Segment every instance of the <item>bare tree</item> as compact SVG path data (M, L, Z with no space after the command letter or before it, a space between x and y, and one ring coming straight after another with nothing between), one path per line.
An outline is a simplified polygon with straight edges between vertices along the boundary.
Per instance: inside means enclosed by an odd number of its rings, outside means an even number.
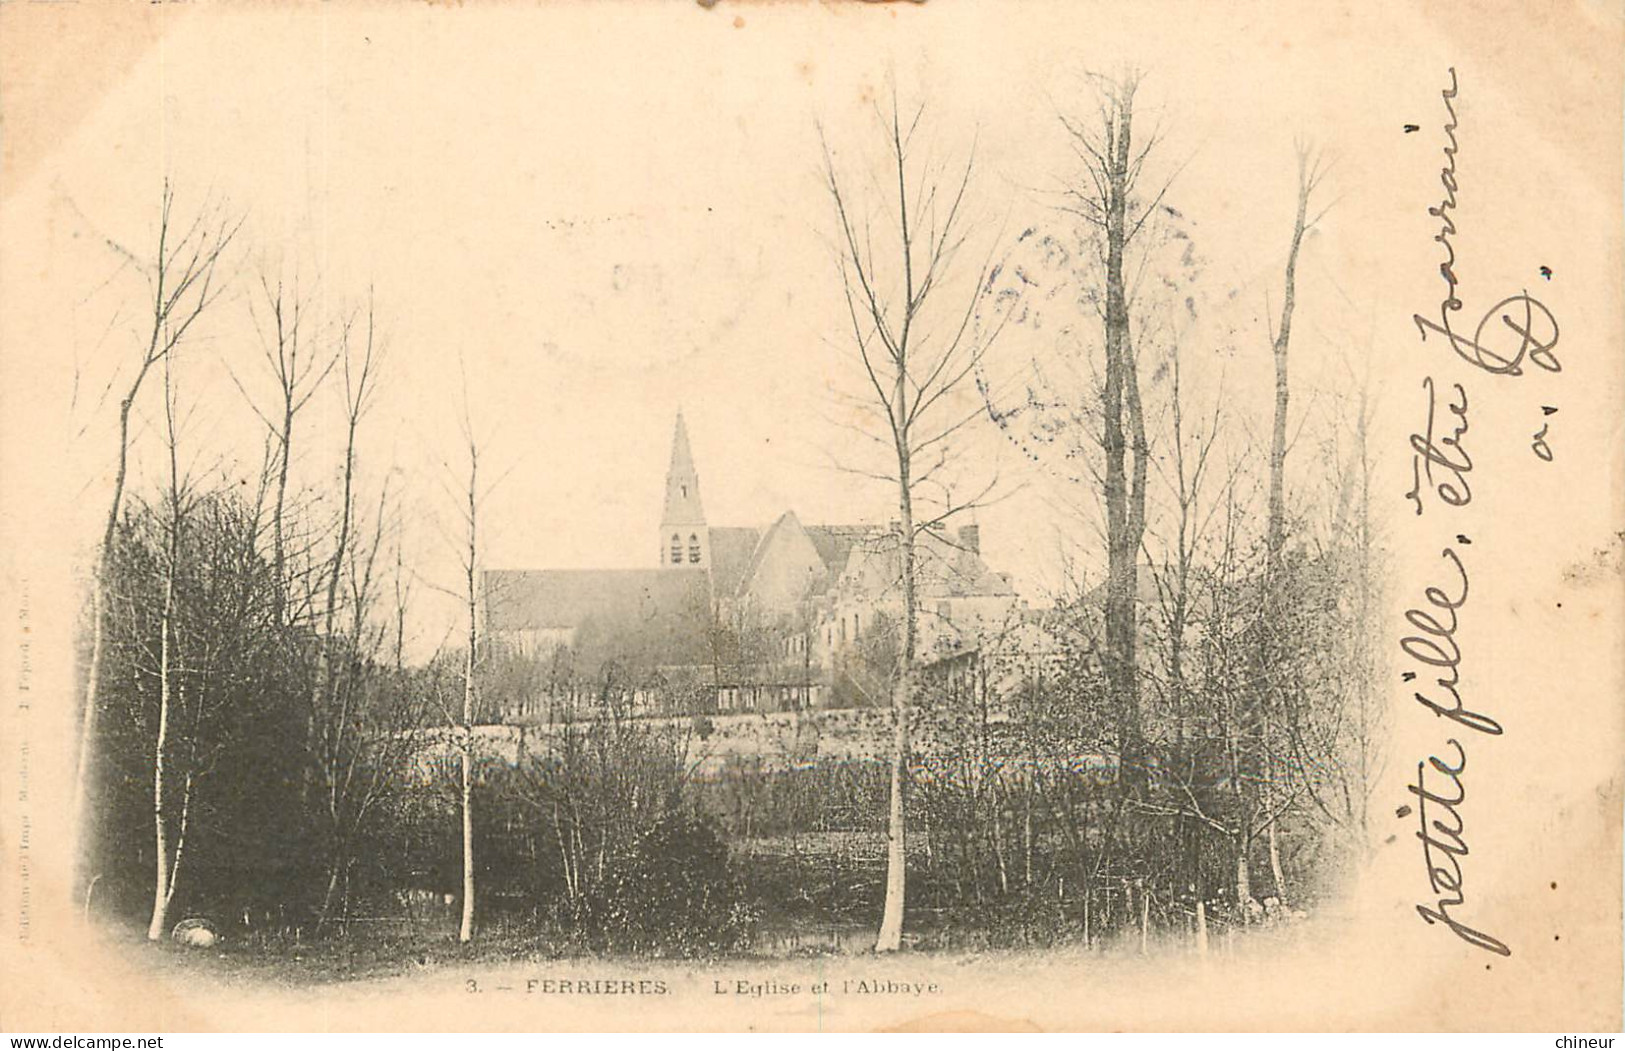
M1149 201L1138 196L1138 181L1146 160L1158 141L1153 134L1137 147L1134 141L1134 106L1140 75L1132 71L1115 80L1099 79L1099 117L1093 124L1061 118L1083 164L1088 181L1068 192L1073 211L1102 232L1104 239L1104 323L1105 369L1101 395L1108 564L1105 621L1107 676L1119 730L1120 767L1123 787L1130 795L1143 795L1147 777L1137 658L1138 556L1145 531L1147 474L1151 457L1130 316L1130 286L1124 269L1128 250L1160 204L1166 186Z
M1211 481L1212 456L1222 429L1224 392L1216 393L1211 419L1197 420L1194 429L1187 424L1180 349L1176 341L1169 354L1171 384L1169 392L1171 466L1159 458L1156 466L1172 496L1170 536L1163 538L1161 556L1150 561L1163 639L1164 695L1174 723L1174 740L1167 765L1170 783L1176 787L1177 834L1179 842L1182 889L1198 890L1200 865L1197 823L1212 823L1195 791L1203 776L1199 770L1199 749L1191 729L1198 717L1191 703L1191 676L1188 664L1188 640L1193 623L1200 617L1198 589L1199 559L1213 526L1216 509L1204 496Z
M1376 695L1379 669L1375 641L1380 621L1381 589L1376 569L1381 543L1372 515L1371 498L1373 458L1369 443L1371 411L1368 376L1361 383L1356 406L1353 445L1348 456L1348 466L1340 477L1339 527L1335 534L1347 537L1354 580L1353 630L1350 634L1349 686L1355 711L1346 723L1351 742L1342 794L1361 851L1370 848L1370 802L1384 764L1382 743L1387 737L1382 705Z
M1325 214L1325 208L1311 217L1308 213L1311 198L1324 179L1326 170L1319 156L1301 143L1297 149L1298 187L1295 220L1284 272L1283 301L1279 324L1272 337L1272 346L1275 375L1275 393L1270 462L1267 548L1271 575L1278 573L1285 546L1286 523L1284 485L1289 397L1288 362L1294 313L1297 300L1297 269L1303 238Z
M216 280L220 261L242 224L220 204L206 205L186 228L178 227L174 214L174 190L167 178L162 187L156 257L148 276L150 313L144 314L143 340L136 348L136 367L119 403L114 482L92 579L91 650L80 727L78 758L69 813L69 832L76 849L74 879L70 881L70 892L77 895L89 849L85 827L87 794L94 779L101 678L107 614L107 574L125 494L131 445L130 424L131 413L149 373L176 352L196 322L218 298L224 285Z
M950 440L981 413L980 403L968 414L954 397L966 388L984 352L996 337L1009 308L987 323L976 314L990 267L985 261L958 306L950 299L953 265L969 234L964 207L974 165L974 150L957 176L914 160L911 148L925 107L920 106L905 126L894 91L889 114L879 115L887 139L883 179L896 193L885 206L885 243L877 249L869 212L854 200L838 174L830 147L824 142L824 175L837 220L836 263L856 355L861 366L870 405L882 419L885 433L871 436L888 449L892 468L873 476L895 485L898 517L897 538L903 606L899 661L893 688L893 730L888 813L886 890L876 952L896 951L901 945L906 884L906 791L917 635L916 544L919 533L940 530L948 516L976 503L948 501L940 515L918 515L922 491L949 462Z
M1293 317L1297 301L1297 270L1303 238L1326 212L1309 215L1310 200L1326 174L1320 159L1301 143L1297 149L1298 187L1295 220L1285 267L1283 301L1279 325L1272 337L1275 386L1270 457L1266 532L1265 591L1260 632L1259 678L1264 694L1257 705L1248 705L1243 732L1259 753L1250 765L1271 768L1253 771L1258 775L1246 780L1249 785L1262 786L1267 795L1275 779L1274 760L1266 743L1275 709L1280 709L1274 683L1281 666L1271 648L1275 633L1270 626L1281 623L1283 560L1286 545L1285 464L1288 451L1289 361ZM1271 816L1264 829L1275 896L1284 903L1286 896L1275 817ZM1244 868L1250 863L1245 846L1238 862L1238 888L1249 882ZM1273 816L1276 812L1273 799L1264 799L1264 810Z
M233 372L233 379L271 435L277 452L276 480L272 516L273 563L278 579L289 585L286 526L289 479L294 452L296 419L336 364L337 356L321 354L305 297L296 286L290 289L279 276L274 282L262 272L259 294L264 303L257 308L250 306L266 367L277 388L270 410L262 410ZM284 608L278 612L286 619L287 612Z
M1368 379L1361 378L1355 397L1338 397L1334 425L1317 461L1326 464L1327 513L1323 538L1311 535L1318 577L1311 585L1333 601L1322 600L1328 637L1310 643L1314 656L1309 667L1298 666L1290 684L1276 685L1285 764L1314 814L1346 833L1346 846L1357 852L1369 849L1371 796L1384 763L1382 743L1386 736L1382 706L1377 700L1381 588L1376 566L1382 555L1382 540L1371 513L1372 458L1368 433L1372 410L1368 395ZM1312 668L1326 668L1318 678L1311 676ZM1300 688L1307 679L1316 689Z
M180 860L180 844L184 843L187 807L183 805L175 857L170 852L166 806L166 779L171 717L176 706L174 697L176 677L176 598L186 506L190 498L180 475L172 357L165 357L163 386L167 472L167 487L165 495L167 538L162 562L163 590L160 630L158 724L153 749L153 811L155 842L154 898L147 934L148 940L160 940L167 926L168 907L174 895L176 870ZM189 805L192 785L188 778L186 800Z
M322 923L328 918L342 871L351 830L346 827L345 791L353 782L355 766L362 758L368 727L355 690L345 689L342 703L335 695L335 678L332 667L340 583L349 570L352 582L353 630L344 645L353 663L366 648L364 639L366 604L371 598L372 559L376 557L381 535L375 536L360 578L355 575L356 561L352 547L357 440L360 424L370 405L375 390L378 365L374 308L369 300L359 352L351 346L356 320L348 317L340 326L338 356L343 384L345 437L337 532L334 549L326 567L322 622L315 638L315 667L311 685L312 743L325 789L330 847L329 877L322 910ZM376 529L382 533L388 486L380 497ZM279 492L285 484L287 443L285 439Z
M459 789L462 837L462 896L459 938L463 943L472 940L475 931L476 893L474 846L474 802L475 722L478 709L477 677L481 662L479 566L481 562L480 510L500 480L483 481L484 442L476 428L469 402L465 374L459 423L465 461L457 467L445 462L446 479L443 484L461 526L461 538L447 537L456 545L460 577L459 588L444 590L456 596L464 611L466 653L463 660L461 712L444 711L448 721L457 725L460 761Z
M406 594L398 589L396 607L389 612L392 623L373 624L381 576L377 566L384 548L391 494L386 486L380 494L370 529L352 545L353 556L346 563L345 583L348 624L330 638L326 689L320 710L319 759L323 790L322 817L326 826L327 881L317 927L318 932L334 920L335 909L348 911L350 873L358 860L365 839L387 801L394 779L416 744L430 700L408 684L398 646L392 664L383 660L387 637L395 634L404 617Z
M109 739L111 760L128 763L134 756L151 779L145 809L155 850L140 852L154 864L149 938L162 938L191 857L223 835L258 839L259 830L229 828L244 801L232 794L241 771L232 769L251 756L267 758L280 744L255 733L254 726L278 700L273 683L282 646L274 611L277 587L264 554L264 502L273 473L268 455L251 490L244 478L209 480L184 467L179 453L181 424L172 363L166 363L165 441L168 446L166 477L156 501L139 504L121 525L115 593L126 619L116 645L124 673L113 694L126 708ZM227 757L224 784L210 791ZM215 864L230 866L236 859L220 857ZM125 736L133 729L146 738ZM123 741L135 751L122 753Z
M475 677L478 648L477 592L479 479L479 445L474 435L465 404L464 429L468 458L466 521L467 531L466 555L462 566L466 583L467 647L465 658L462 720L461 777L462 859L462 897L459 940L466 943L472 939L474 929L475 899L472 792L473 726L476 698Z
M176 359L171 355L162 365L164 480L159 503L125 527L126 535L145 524L158 538L149 545L151 570L158 580L156 596L127 574L123 602L139 620L156 621L157 645L145 644L148 662L141 671L149 683L156 678L156 713L149 725L154 876L147 938L157 940L164 937L185 861L196 852L190 845L200 815L231 805L219 797L199 805L220 757L232 744L233 729L242 730L246 708L228 713L231 704L244 701L242 686L265 668L264 655L280 647L273 605L279 590L259 553L263 537L263 505L270 475L268 454L251 489L246 478L211 481L183 464L179 381ZM151 702L150 687L123 691L124 701L139 711ZM144 648L139 629L136 648Z

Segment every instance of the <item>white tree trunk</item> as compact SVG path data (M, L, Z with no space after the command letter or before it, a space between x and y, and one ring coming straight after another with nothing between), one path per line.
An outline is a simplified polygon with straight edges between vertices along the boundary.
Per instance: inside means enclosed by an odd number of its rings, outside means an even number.
M473 850L472 785L472 742L470 733L465 738L461 764L462 834L463 869L461 918L459 932L459 941L466 943L472 940L474 927L475 887Z
M1284 471L1286 455L1289 400L1289 351L1296 296L1295 282L1300 248L1308 224L1307 205L1316 180L1306 153L1299 152L1299 190L1294 228L1285 270L1283 303L1279 327L1272 348L1275 371L1275 394L1270 457L1266 541L1266 611L1272 623L1278 623L1283 584L1282 575L1286 529L1284 495ZM1275 678L1280 657L1267 633L1262 636L1261 666L1264 673L1265 695L1261 701L1263 737L1259 766L1263 767L1269 783L1273 784L1274 771L1268 732L1271 724L1271 710L1279 699ZM1271 809L1266 826L1266 838L1275 894L1282 903L1286 900L1276 833L1277 812L1273 805L1273 792L1266 792L1266 804Z
M147 933L148 940L155 941L162 939L167 923L168 906L172 896L164 802L166 763L165 759L171 703L171 649L170 642L174 600L173 567L166 582L163 613L161 619L159 720L154 752L153 808L155 837L155 877L153 906Z
M136 394L148 371L145 364L135 378L120 406L118 455L113 492L92 584L92 641L78 747L78 754L69 813L69 835L74 851L74 878L70 881L69 894L75 894L90 852L90 845L84 828L88 794L94 777L100 701L99 694L105 639L106 576L111 570L117 524L128 471L129 451L129 419Z
M890 797L888 814L886 886L882 920L875 947L876 953L892 952L900 950L906 889L905 767L908 745L906 687L899 683L896 693L897 699L894 710L894 730L890 780Z
M468 497L468 546L466 566L467 608L467 651L466 655L463 712L463 745L461 763L462 854L463 862L462 904L459 940L464 943L471 941L474 931L475 903L475 883L472 804L473 730L475 699L475 676L477 641L477 601L476 578L477 548L477 454L470 441L470 471Z
M1150 894L1146 890L1142 882L1140 889L1141 907L1140 930L1140 955L1146 955L1148 950Z
M1284 906L1287 901L1287 892L1279 849L1276 822L1272 817L1267 827L1267 847L1275 895L1280 905Z
M75 873L70 894L76 889L87 863L90 849L84 830L87 797L94 764L94 749L98 731L99 687L103 657L105 629L103 621L104 594L103 575L107 570L108 555L105 549L95 571L92 587L92 640L78 747L78 757L69 810L69 840L75 851Z
M1249 922L1251 913L1250 906L1252 901L1249 858L1248 854L1250 846L1249 838L1244 831L1239 838L1236 864L1235 885L1237 904L1243 923Z
M903 641L894 696L894 719L888 816L886 888L882 918L875 949L876 953L895 952L901 947L906 892L906 798L909 731L916 626L914 554L914 531L909 446L906 431L894 425L899 467L899 541L904 605ZM895 388L894 412L899 420L904 419L907 402L906 367L900 363Z

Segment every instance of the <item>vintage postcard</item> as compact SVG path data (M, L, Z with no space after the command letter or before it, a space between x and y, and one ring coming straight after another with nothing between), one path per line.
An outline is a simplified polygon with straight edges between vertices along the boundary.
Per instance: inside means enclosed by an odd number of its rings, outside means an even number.
M1621 806L1625 684L1621 170L1624 15L1618 3L783 2L117 3L0 3L0 475L4 512L0 1026L11 1032L262 1030L1618 1030L1621 1024Z

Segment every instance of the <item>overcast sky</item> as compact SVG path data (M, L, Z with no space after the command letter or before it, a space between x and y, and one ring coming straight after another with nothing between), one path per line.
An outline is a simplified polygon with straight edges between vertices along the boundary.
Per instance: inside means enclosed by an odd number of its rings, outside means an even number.
M173 7L132 20L131 38L65 107L78 107L60 140L13 156L10 210L39 241L42 308L15 336L42 341L32 376L61 421L76 483L58 510L80 540L92 536L112 457L108 384L135 341L141 286L122 254L151 257L160 180L173 178L181 215L215 199L247 217L231 264L238 281L184 350L182 379L193 409L186 438L199 459L252 457L259 427L219 364L228 361L252 394L270 396L247 306L260 272L295 274L329 314L374 295L389 354L383 389L362 441L367 492L394 468L411 518L409 553L425 580L452 582L452 563L433 523L445 510L443 460L456 460L461 376L502 484L488 506L489 567L651 566L674 412L685 410L711 523L764 525L789 508L807 522L886 521L895 495L830 465L875 465L835 394L855 381L831 251L832 213L820 180L819 124L860 196L880 145L873 110L894 79L904 104L926 102L921 144L949 164L976 150L973 243L997 254L1027 227L1066 229L1050 191L1078 172L1056 114L1088 115L1085 71L1143 66L1142 128L1164 135L1147 179L1166 180L1204 261L1204 326L1192 337L1193 370L1251 426L1268 417L1268 332L1292 219L1295 136L1315 141L1337 161L1326 192L1338 202L1304 252L1294 390L1306 419L1349 382L1371 346L1397 190L1425 202L1428 162L1396 170L1392 156L1339 143L1395 140L1398 112L1429 113L1437 91L1387 47L1374 59L1361 36L1415 31L1374 17L1299 62L1291 30L1240 8L1130 29L1099 13L1059 7L1024 21L967 3L917 8L806 5L337 10L192 14ZM1005 500L979 513L985 553L1036 599L1057 585L1065 545L1098 555L1087 525L1057 510L1080 500L985 427L969 437L968 479L1000 474ZM315 486L336 467L340 446L336 397L314 402L299 438L298 480ZM1014 328L992 351L1006 378L1053 347L1055 331ZM157 436L148 426L136 435L140 471L149 471ZM1426 254L1419 207L1400 228ZM1247 58L1268 48L1268 75Z

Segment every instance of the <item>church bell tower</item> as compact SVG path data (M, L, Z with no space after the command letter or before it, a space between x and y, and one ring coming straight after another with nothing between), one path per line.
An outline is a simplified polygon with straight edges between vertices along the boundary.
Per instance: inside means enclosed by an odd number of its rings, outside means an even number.
M711 559L709 536L700 495L699 480L694 465L684 418L679 409L676 420L660 532L659 563L663 568L709 568Z

